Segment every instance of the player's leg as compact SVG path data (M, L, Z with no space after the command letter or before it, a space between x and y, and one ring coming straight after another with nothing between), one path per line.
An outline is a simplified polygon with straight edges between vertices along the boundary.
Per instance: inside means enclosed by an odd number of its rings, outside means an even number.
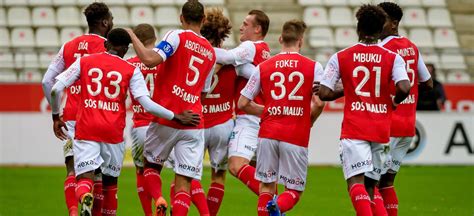
M143 148L148 127L148 126L132 128L131 132L132 144L132 155L133 159L136 169L136 184L138 196L143 210L146 216L152 215L152 202L151 204L152 199L149 193L145 189L145 182L143 174L144 167Z
M173 205L173 216L182 216L187 215L191 201L191 183L193 179L200 180L202 173L202 163L204 155L204 129L186 130L181 130L175 129L179 134L176 138L177 142L174 148L175 154L175 165L174 170L176 174L175 181L175 193Z
M114 216L117 214L118 203L117 196L118 187L117 182L119 176L122 169L125 152L125 142L117 144L113 144L101 143L101 157L104 161L101 166L102 175L103 179L103 192L104 198L101 211L103 216L109 215Z
M256 194L259 194L259 182L255 178L255 168L249 165L250 161L255 154L258 142L258 129L250 127L246 127L237 125L234 129L231 136L229 143L229 171L232 175L236 177L248 187L252 191Z
M270 211L274 211L279 212L278 206L273 206L276 208L267 208L267 204L272 200L274 195L276 192L278 176L279 164L279 150L278 141L270 139L266 139L262 138L264 139L259 139L259 143L257 151L257 163L255 177L260 183L259 197L257 207L257 212L259 216L263 216L272 215Z
M64 192L66 204L69 212L69 216L76 216L78 213L78 204L77 200L75 196L75 192L77 184L74 169L73 145L74 136L75 128L75 121L67 121L66 124L68 131L67 130L68 140L64 144L63 149L65 160L65 164L67 173L66 178L64 182Z
M104 162L100 155L100 144L96 142L92 141L80 140L76 140L73 142L74 162L74 167L76 175L77 185L75 193L76 195L76 199L80 201L81 206L80 215L92 215L93 202L94 198L92 193L95 173L94 175L95 170Z
M95 170L94 183L93 190L94 200L92 216L100 216L102 215L102 211L101 211L104 198L103 191L103 187L102 174L100 168Z
M220 170L212 169L211 178L211 184L208 191L207 196L207 202L211 216L215 216L218 214L221 203L222 203L225 191L225 181L226 171L224 170Z
M286 189L283 193L279 194L276 203L282 213L286 212L292 209L298 202L302 193L305 189L307 173L308 161L308 149L303 147L284 142L279 142L280 155L279 162L279 183L285 185L285 189Z
M382 175L379 186L381 194L384 200L385 208L389 216L394 216L398 215L398 200L395 189L394 184L395 179L396 175L400 168L403 159L407 153L409 149L413 139L413 137L391 137L390 149L391 161L390 166L386 174Z
M364 173L368 172L373 170L371 148L369 142L360 140L346 139L341 139L340 144L340 157L343 169L344 177L346 180L350 197L357 216L372 216L371 203L370 197L365 188L364 183Z
M175 144L177 134L175 129L154 123L151 123L147 131L144 147L144 170L143 174L145 179L145 190L150 194L154 201L156 210L156 215L165 215L168 205L162 194L162 182L160 174L164 164Z
M380 179L381 175L387 172L388 165L387 161L389 157L389 151L390 149L389 144L371 143L372 159L373 167L374 167L372 171L365 173L365 186L368 193L371 198L372 202L372 211L375 216L387 216L387 211L385 210L384 203L383 199L379 191L377 186Z

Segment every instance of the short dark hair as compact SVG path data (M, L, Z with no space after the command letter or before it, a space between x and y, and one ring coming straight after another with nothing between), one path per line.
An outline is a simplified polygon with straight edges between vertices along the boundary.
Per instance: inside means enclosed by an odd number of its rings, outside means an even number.
M399 22L400 22L403 16L403 12L400 6L395 3L391 2L381 2L383 3L379 3L378 6L383 9L385 13L389 16L391 20L395 20Z
M124 29L120 28L115 28L110 31L107 36L107 42L111 44L113 46L127 46L131 43L131 39L128 33Z
M201 23L205 16L204 11L204 6L197 0L188 0L183 6L181 12L185 21L186 22L192 24L197 24Z
M133 30L133 31L138 38L144 45L148 45L155 42L157 38L156 37L154 28L150 25L145 23L144 23L137 25Z
M270 21L269 17L263 11L259 10L252 10L247 14L250 15L254 15L256 24L261 26L262 30L262 36L266 36L267 32L268 33Z
M223 40L229 36L232 26L229 18L225 17L221 8L206 8L206 18L200 32L201 32L202 36L206 38L212 45L216 47L220 45Z
M296 42L303 37L307 26L302 20L293 19L284 23L282 30L282 39L285 44L291 44Z
M357 12L356 17L358 21L357 26L357 31L361 33L366 36L377 36L382 32L384 24L386 20L386 14L381 8L374 5L368 4L363 4Z
M110 11L107 5L101 2L95 2L87 6L83 13L86 17L88 24L88 26L94 26L100 23L103 19L108 19L111 15Z

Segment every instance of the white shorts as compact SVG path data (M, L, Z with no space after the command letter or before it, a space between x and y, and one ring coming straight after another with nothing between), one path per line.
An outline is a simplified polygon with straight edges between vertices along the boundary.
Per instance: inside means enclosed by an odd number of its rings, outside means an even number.
M387 162L388 171L387 172L393 173L397 173L399 170L404 157L407 153L413 140L413 137L391 137L390 140L390 146L389 159Z
M170 155L171 151L175 148L175 162L176 166L174 168L175 173L197 179L200 179L202 174L202 164L204 153L204 129L198 129L188 130L176 129L155 123L151 123L147 132L144 148L144 156L148 162L163 165Z
M229 140L234 127L234 121L235 120L231 119L226 122L215 126L210 128L205 129L205 148L208 150L211 164L211 167L216 170L227 170L227 159Z
M361 173L365 173L365 175L373 179L378 180L380 179L380 174L383 173L385 162L388 156L389 146L388 144L383 144L366 141L362 140L348 139L341 139L340 144L340 157L343 168L344 176L346 180Z
M110 144L101 142L82 140L76 140L73 144L74 158L75 170L76 176L90 171L94 171L100 167L102 174L114 177L118 177L122 168L125 150L125 142L117 144Z
M75 129L76 121L66 121L65 123L68 130L66 132L68 139L63 142L63 151L65 159L67 157L73 156L73 145L75 133Z
M306 182L308 162L308 149L300 146L281 141L271 139L261 138L259 144L257 151L257 161L255 179L265 183L277 182L283 185L287 188L299 191L304 191Z
M135 166L139 167L143 167L144 166L143 159L143 148L146 136L146 133L148 129L148 126L143 126L141 127L133 128L131 129L132 147L132 155Z
M236 156L245 158L251 161L255 157L258 144L258 139L259 125L244 119L237 118L236 121L235 126L231 134L229 142L229 148L228 157Z

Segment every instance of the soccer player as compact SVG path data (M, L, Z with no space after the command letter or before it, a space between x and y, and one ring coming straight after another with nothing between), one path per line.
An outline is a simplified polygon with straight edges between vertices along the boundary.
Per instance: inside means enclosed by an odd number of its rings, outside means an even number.
M83 89L78 106L78 120L76 126L75 142L73 144L73 149L75 160L75 170L78 183L76 190L76 196L82 204L81 215L91 215L93 200L92 189L94 170L100 167L103 175L104 193L104 202L101 211L103 215L115 215L117 208L117 179L121 171L125 148L125 143L123 137L123 130L125 126L125 117L126 113L125 104L128 88L133 96L144 108L148 112L156 116L181 124L199 124L199 115L186 110L181 114L175 114L171 111L153 102L150 98L141 70L122 59L128 49L131 39L125 30L119 28L111 31L108 35L106 44L107 52L92 55L78 59L67 70L56 77L57 81L52 90L51 95L53 114L54 131L56 136L61 139L67 138L62 129L67 127L59 117L60 95L65 88L70 86L80 79Z
M260 118L256 116L247 114L237 107L235 111L236 115L236 122L229 143L229 172L240 180L252 191L258 195L259 193L259 182L254 178L255 174L255 168L249 164L251 160L255 157L258 141L258 134ZM231 65L238 66L250 63L256 66L270 57L270 50L267 44L263 41L268 31L270 21L267 15L263 11L257 10L253 10L248 13L240 27L240 38L241 44L232 50L216 49L217 63L224 65ZM240 92L246 85L248 78L240 76L237 79L237 90L235 93L235 103L237 103L240 96ZM261 96L258 96L254 99L255 103L262 104Z
M149 193L145 189L145 182L143 174L143 148L148 127L154 116L144 110L139 102L132 97L133 119L133 127L131 131L132 143L132 155L136 170L136 181L138 194L142 208L146 216L151 216L153 212L151 204L152 199ZM137 56L136 56L126 60L131 63L136 67L140 68L148 88L150 92L150 96L153 97L154 87L158 71L157 67L149 68L144 65ZM146 48L153 48L157 39L155 35L154 28L148 24L139 24L134 28L134 32Z
M43 90L46 98L51 106L51 90L55 82L55 77L64 71L80 57L105 51L104 43L106 39L104 38L113 26L113 17L106 4L96 2L89 5L84 11L88 24L89 32L70 41L64 44L50 65L42 80ZM74 137L77 108L79 102L81 89L79 81L67 89L67 98L62 118L66 123L68 130L68 139L63 145L67 175L64 184L64 189L66 204L70 215L77 215L77 200L75 197L76 182L74 170L74 164L72 148ZM94 193L96 197L96 206L99 207L95 213L100 215L100 201L102 197L101 193L102 183L99 174L94 185Z
M259 145L257 149L257 164L255 178L260 181L260 192L257 211L259 216L274 215L279 215L292 209L296 204L305 188L308 162L308 146L310 131L312 125L311 106L313 95L313 82L322 78L323 70L321 64L302 56L299 52L303 44L306 25L303 21L297 20L286 21L283 27L282 34L279 39L282 49L280 53L258 65L256 71L252 76L246 86L241 92L242 95L238 103L239 108L250 114L255 114L262 117L259 133ZM287 190L272 200L277 188L277 182L283 184ZM257 105L250 102L262 91L264 106ZM320 114L324 104L318 108Z
M372 208L377 206L371 202L383 202L381 199L377 201L380 197L374 197L373 193L369 195L368 191L374 191L369 185L364 185L364 173L371 172L377 172L382 169L387 155L387 150L390 134L391 115L393 108L399 105L408 95L410 88L410 84L402 57L382 47L377 43L385 22L385 12L380 8L373 5L363 5L356 13L357 21L357 30L359 37L359 43L338 52L331 57L325 69L319 92L320 98L324 101L330 101L345 96L344 115L341 132L340 153L344 174L352 202L358 216L369 216L373 214ZM391 96L390 85L396 85L395 97ZM338 80L342 81L343 89L335 88Z
M389 216L396 216L398 211L398 201L394 186L394 182L396 174L400 168L401 163L409 148L415 134L416 107L418 99L419 82L420 84L420 90L427 90L433 88L433 81L417 47L407 38L398 35L398 27L403 15L403 10L396 4L389 1L378 4L388 15L381 37L382 41L380 45L392 51L397 53L404 59L411 87L409 95L397 108L392 114L392 120L390 134L390 149L388 161L386 169L389 170L382 170L382 173L367 173L366 176L371 184L376 184L379 179L380 194L382 195L386 210ZM375 187L375 195L379 194L378 189Z
M145 48L133 32L129 30L134 47L140 60L150 68L160 64L158 72L160 84L155 86L154 99L157 103L173 111L177 112L190 109L197 113L202 114L201 94L209 91L212 76L211 71L215 63L215 53L210 43L200 35L200 30L205 17L203 5L196 0L189 0L182 7L180 18L183 30L173 30L167 33L163 39L154 50ZM169 156L172 149L175 149L175 195L173 204L173 216L187 215L191 200L190 189L192 179L200 179L202 174L202 162L204 154L204 125L202 121L198 126L184 127L166 119L160 118L153 120L147 132L144 149L144 155L145 159L144 170L146 189L152 196L155 202L157 216L166 214L167 202L162 196L160 173L164 163Z

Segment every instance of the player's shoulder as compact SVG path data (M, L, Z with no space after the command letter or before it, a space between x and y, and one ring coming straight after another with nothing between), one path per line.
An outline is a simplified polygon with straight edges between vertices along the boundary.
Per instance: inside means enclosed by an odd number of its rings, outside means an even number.
M139 56L134 55L136 56L132 56L124 60L131 63L134 63L141 62L139 58L137 57Z

